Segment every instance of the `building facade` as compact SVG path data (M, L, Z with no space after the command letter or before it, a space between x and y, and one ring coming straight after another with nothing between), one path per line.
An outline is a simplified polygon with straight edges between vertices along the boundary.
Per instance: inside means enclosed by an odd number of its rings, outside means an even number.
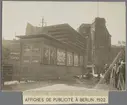
M14 76L15 78L26 79L42 79L46 78L51 79L60 77L61 78L68 78L77 75L84 75L87 71L86 72L87 65L91 64L89 65L95 64L95 66L99 66L102 67L111 60L112 51L111 48L111 36L108 31L106 27L106 22L104 18L96 18L94 22L91 24L82 24L78 29L78 31L74 30L70 25L66 24L61 24L43 27L35 27L28 23L26 29L26 35L16 36L21 40L14 40L9 42L9 44L5 44L4 40L4 45L8 45L10 50L10 64L14 64ZM95 69L95 74L97 70Z
M56 79L60 77L60 78L67 79L77 75L82 75L84 72L84 68L85 60L85 37L83 40L83 37L76 31L70 26L67 24L59 24L61 25L49 26L44 28L42 33L31 34L22 36L16 36L20 38L21 44L21 68L20 73L22 78L37 79Z
M80 33L86 37L88 37L87 39L88 47L87 45L88 53L88 62L91 62L91 64L95 64L96 66L103 67L104 65L105 64L110 63L111 46L111 36L108 31L106 27L106 22L104 18L95 18L94 22L91 24L82 24L79 28L79 33Z

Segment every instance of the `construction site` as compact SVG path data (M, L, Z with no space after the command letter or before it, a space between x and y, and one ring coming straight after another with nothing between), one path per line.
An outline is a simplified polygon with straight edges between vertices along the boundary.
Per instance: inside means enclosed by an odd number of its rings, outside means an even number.
M105 24L106 22L105 18L96 17L93 23L87 24L81 24L78 30L74 30L69 24L60 24L49 26L36 27L28 23L26 27L26 35L17 35L18 40L3 40L2 42L3 50L2 48L3 53L2 57L2 91L29 91L34 90L39 91L43 90L47 91L52 90L82 90L91 89L114 90L125 90L125 43L119 46L111 45L111 36L107 29Z

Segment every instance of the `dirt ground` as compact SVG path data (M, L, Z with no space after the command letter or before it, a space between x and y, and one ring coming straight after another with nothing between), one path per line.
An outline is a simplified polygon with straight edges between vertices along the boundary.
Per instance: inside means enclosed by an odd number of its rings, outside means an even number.
M4 85L2 90L5 91L24 91L34 89L41 88L49 86L53 86L59 84L57 85L62 84L63 84L67 86L73 87L77 87L81 88L79 87L84 88L91 89L95 88L93 89L112 90L116 90L110 86L106 84L101 84L97 86L96 86L98 82L99 81L95 78L89 79L90 80L86 79L80 79L76 78L76 79L68 81L66 80L55 80L41 81L25 82L18 83L18 82L14 84L12 84Z
M78 79L74 79L76 80L69 81L55 80L42 81L30 82L18 83L14 84L4 85L2 89L4 91L23 91L31 89L41 88L42 87L51 86L57 84L64 84L69 86L80 87L89 88L93 88L96 84L96 82L92 80Z

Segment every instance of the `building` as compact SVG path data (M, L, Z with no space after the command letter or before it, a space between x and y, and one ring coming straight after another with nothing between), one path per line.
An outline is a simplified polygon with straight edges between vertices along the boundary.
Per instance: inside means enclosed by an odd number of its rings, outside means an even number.
M95 21L91 24L82 24L78 29L78 31L74 30L70 25L66 24L62 24L43 27L37 27L33 26L29 23L27 24L26 31L26 35L22 36L18 36L21 40L22 52L21 50L22 68L23 71L33 72L34 76L32 77L37 77L38 73L35 73L35 69L32 62L36 63L38 70L42 69L47 65L49 66L47 71L53 72L53 70L55 74L54 77L57 77L61 74L61 73L65 75L69 75L68 72L71 72L70 75L74 74L77 75L83 74L86 72L86 68L82 68L85 67L90 63L91 64L95 64L95 66L103 67L105 63L108 63L110 59L111 41L111 36L108 31L105 24L106 22L104 18L95 18ZM50 62L56 62L54 63L56 71L55 73L55 70L49 68L52 63ZM54 51L54 57L56 58L51 58L51 52L53 47ZM47 75L50 75L50 77L54 76L52 75L54 74L47 73ZM59 70L61 66L62 65L61 71L59 71ZM99 71L95 69L93 72ZM59 63L60 59L63 62ZM33 52L37 50L36 54ZM28 64L25 66L26 61ZM46 74L44 73L42 72L41 74ZM70 68L69 64L70 65L72 66ZM83 66L81 68L80 64L81 65ZM24 70L23 69L24 67L26 69ZM56 74L60 74L57 76L56 75ZM50 60L54 59L54 61ZM30 74L28 73L27 73L25 74ZM61 56L60 58L58 57ZM68 63L70 62L71 64ZM81 64L79 63L82 62ZM63 72L62 70L63 67ZM73 67L73 72L72 70Z
M100 18L98 17L94 19L96 20L91 24L82 24L79 28L79 32L83 35L88 37L87 42L88 43L89 43L87 47L88 49L88 62L91 62L91 64L95 64L97 66L101 67L101 70L104 65L105 64L109 63L110 59L111 47L111 36L108 31L106 27L106 22L104 18Z
M34 26L29 23L27 24L26 31L26 35L22 35L16 36L21 40L14 40L9 44L11 52L10 60L11 59L12 60L15 68L14 72L14 74L16 78L16 74L20 79L25 79L23 78L30 79L49 79L58 78L62 78L66 79L76 75L81 75L86 73L87 72L86 68L89 63L90 65L94 64L101 67L104 66L105 63L109 63L111 54L111 36L108 31L105 24L106 22L104 18L95 18L94 22L90 24L82 24L78 29L78 31L74 30L69 24L60 24L49 26L42 27L38 27ZM93 74L97 72L96 68L93 72ZM18 62L18 66L16 66L17 64Z
M11 75L12 79L15 80L16 78L16 81L18 77L19 79L20 64L20 40L2 40L2 53L3 51L2 58L2 66L5 68L8 68L6 70L4 69L3 74L7 75L5 76L8 77L10 75ZM11 68L9 69L10 66ZM11 73L11 74L7 74L10 73ZM12 69L13 66L13 70ZM12 71L10 71L11 69ZM12 67L11 66L12 64Z
M26 35L22 36L17 36L21 41L21 77L25 78L34 79L52 79L62 78L66 79L76 75L82 75L82 74L84 71L84 57L86 52L85 47L86 47L85 38L71 27L67 24L62 24L44 27L41 28L43 29L38 31L40 32L34 31L30 33L28 30L33 29L32 25L28 24L27 27ZM35 29L37 29L36 26Z

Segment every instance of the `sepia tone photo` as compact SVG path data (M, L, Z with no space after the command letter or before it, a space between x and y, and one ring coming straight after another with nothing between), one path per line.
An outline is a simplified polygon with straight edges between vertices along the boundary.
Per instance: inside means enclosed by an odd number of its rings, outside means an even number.
M125 90L125 58L126 36L126 16L125 12L126 8L124 2L53 2L49 1L37 2L32 1L27 2L11 1L4 1L2 11L2 85L2 91L50 91L65 90L69 91L76 90L89 90L87 89L106 90L108 91L113 90Z

